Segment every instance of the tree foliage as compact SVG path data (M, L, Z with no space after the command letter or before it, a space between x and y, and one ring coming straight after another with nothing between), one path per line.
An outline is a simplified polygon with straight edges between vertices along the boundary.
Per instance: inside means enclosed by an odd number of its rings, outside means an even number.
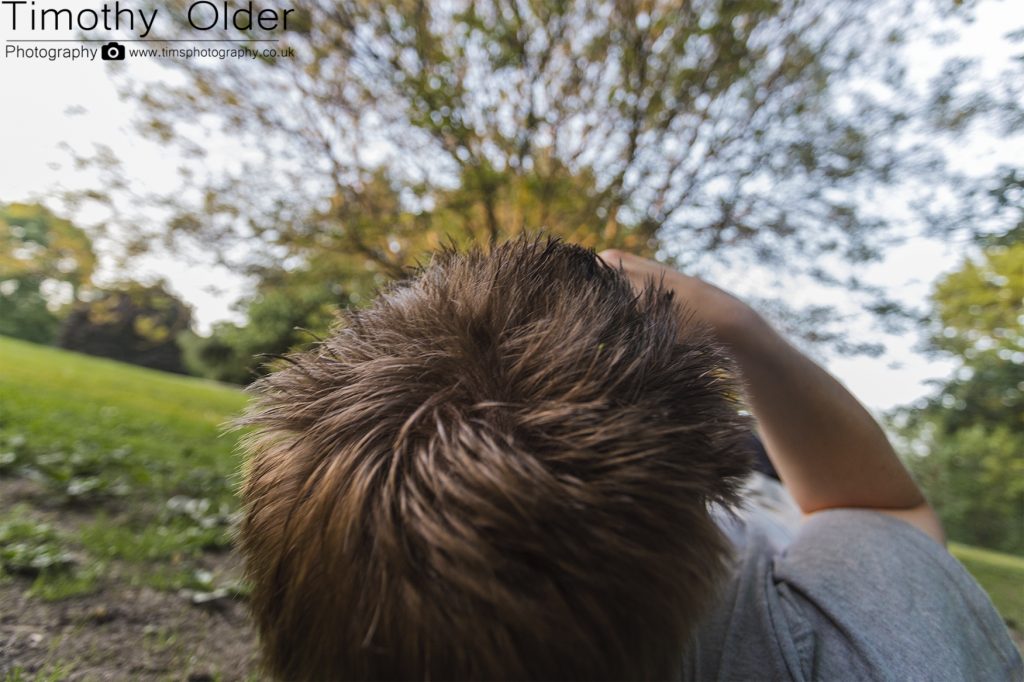
M298 273L288 273L282 282L270 277L261 284L259 293L245 304L246 324L241 326L228 322L217 323L208 337L187 333L178 339L183 347L186 366L190 373L219 381L245 384L264 373L269 356L280 355L314 340L316 335L329 327L339 306L359 302L356 294L345 295L339 287L324 286L318 278L309 278L309 271Z
M952 75L936 96L930 116L905 80L898 53L905 33L918 27L912 3L805 0L696 0L692 2L365 2L314 0L297 9L276 47L295 49L295 57L232 61L166 60L183 78L121 83L143 110L142 132L183 154L182 191L163 197L133 196L134 216L112 197L131 192L132 182L106 157L108 198L130 249L195 241L236 270L262 276L324 267L345 292L364 296L367 286L394 277L438 244L484 241L541 228L593 247L618 246L648 254L668 244L682 266L693 266L710 252L740 267L755 261L791 278L806 277L861 295L865 308L890 313L898 308L855 276L838 275L828 262L863 263L878 258L897 218L872 206L879 189L908 185L923 203L944 190L967 191L961 177L954 186L931 142L938 129L958 133L993 107L961 94ZM207 135L230 136L239 151L227 164L208 156ZM807 315L817 339L834 340L826 309ZM188 2L171 0L166 9L180 19ZM176 26L153 38L175 37L187 27ZM165 222L151 220L155 206L169 216ZM236 31L206 36L238 39Z
M981 257L966 260L960 269L944 277L935 288L936 323L931 343L936 350L954 354L963 364L953 378L943 383L933 395L919 405L898 415L897 421L911 446L907 459L954 539L1009 551L1024 552L1024 241L1007 245L1004 238L983 249Z
M75 300L81 287L89 283L95 266L95 258L90 240L85 232L67 220L58 217L42 205L14 203L0 206L0 334L41 343L50 343L54 341L59 324L58 308Z
M151 285L132 283L91 291L88 297L75 304L62 326L58 343L63 348L170 372L185 373L177 337L190 328L192 312L188 306L168 291L162 282Z
M910 460L914 474L938 513L950 538L962 542L1019 554L1024 553L1024 460L1021 456L1024 440L1019 432L1014 432L1003 426L989 429L979 424L957 430L931 439L928 455Z

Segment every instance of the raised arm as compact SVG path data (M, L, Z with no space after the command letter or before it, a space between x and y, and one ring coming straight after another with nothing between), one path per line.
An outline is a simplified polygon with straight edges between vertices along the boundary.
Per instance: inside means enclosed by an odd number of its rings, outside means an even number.
M607 264L623 270L637 289L662 280L695 314L712 328L722 343L730 349L743 376L749 402L768 453L781 478L804 513L844 507L869 508L904 519L941 543L945 537L939 520L902 464L879 426L858 401L837 380L786 341L761 316L737 298L700 279L678 273L655 262L622 252L607 250L599 255Z

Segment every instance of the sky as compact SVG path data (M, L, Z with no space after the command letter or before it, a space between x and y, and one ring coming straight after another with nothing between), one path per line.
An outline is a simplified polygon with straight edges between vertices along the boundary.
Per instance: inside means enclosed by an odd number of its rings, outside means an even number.
M1 14L0 25L0 202L39 200L51 204L61 190L90 183L92 177L74 168L66 144L83 154L105 144L121 159L141 191L175 187L174 158L163 148L140 139L132 126L136 114L131 102L120 100L106 66L99 58L72 61L13 58L7 54L13 40L29 37L60 39L71 37L65 32L11 31L9 15ZM828 368L875 412L908 403L928 393L927 380L949 376L955 364L920 353L921 338L913 334L887 340L888 352L881 358L823 357ZM246 282L226 269L191 263L181 255L168 254L142 259L133 277L163 276L173 291L193 306L199 331L207 331L217 320L241 320L232 305L246 290ZM955 268L965 257L965 245L917 239L891 251L867 274L903 300L921 305L937 277ZM1013 52L1004 34L1024 26L1024 3L1019 0L990 0L979 3L977 20L962 33L959 42L946 48L981 57L987 74L993 77ZM1019 139L1011 145L999 140L981 139L954 153L962 167L981 171L1012 159L1024 158L1024 147ZM939 62L937 49L922 36L908 51L910 73L925 79ZM140 59L121 64L130 78L144 80L167 77L160 67ZM213 140L222 155L233 154L232 141ZM100 275L115 280L120 273L108 270ZM98 3L80 3L78 7L94 6ZM62 5L40 2L41 7Z

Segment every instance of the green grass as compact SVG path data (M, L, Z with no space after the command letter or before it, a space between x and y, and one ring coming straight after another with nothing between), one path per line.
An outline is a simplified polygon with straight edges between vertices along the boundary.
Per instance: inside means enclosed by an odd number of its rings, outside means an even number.
M56 682L66 679L67 675L67 668L59 664L47 666L42 670L30 674L20 667L16 667L3 675L2 682L27 682L31 680L35 682Z
M188 560L207 550L226 548L237 503L233 495L238 471L237 434L225 433L224 425L243 410L246 400L241 390L212 382L173 375L0 337L0 476L33 480L40 490L29 507L23 506L0 513L0 574L33 576L32 594L49 600L96 590L96 578L111 559L139 568L125 578L167 589L198 585ZM74 517L74 529L45 522Z
M1017 630L1024 630L1024 558L950 542L949 547L954 556L963 564L987 592L1003 618Z
M223 423L242 409L246 401L242 391L212 382L167 374L0 337L0 454L0 465L9 469L18 466L25 450L33 468L70 498L85 496L115 496L133 492L164 495L217 493L219 500L230 499L230 490L220 483L235 474L234 437L221 435Z

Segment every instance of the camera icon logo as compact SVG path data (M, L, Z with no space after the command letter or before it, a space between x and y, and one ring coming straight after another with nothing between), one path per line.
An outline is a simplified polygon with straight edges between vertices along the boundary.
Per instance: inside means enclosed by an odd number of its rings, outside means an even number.
M125 59L125 50L124 46L115 41L111 41L101 47L100 54L102 60L109 61L121 61Z

